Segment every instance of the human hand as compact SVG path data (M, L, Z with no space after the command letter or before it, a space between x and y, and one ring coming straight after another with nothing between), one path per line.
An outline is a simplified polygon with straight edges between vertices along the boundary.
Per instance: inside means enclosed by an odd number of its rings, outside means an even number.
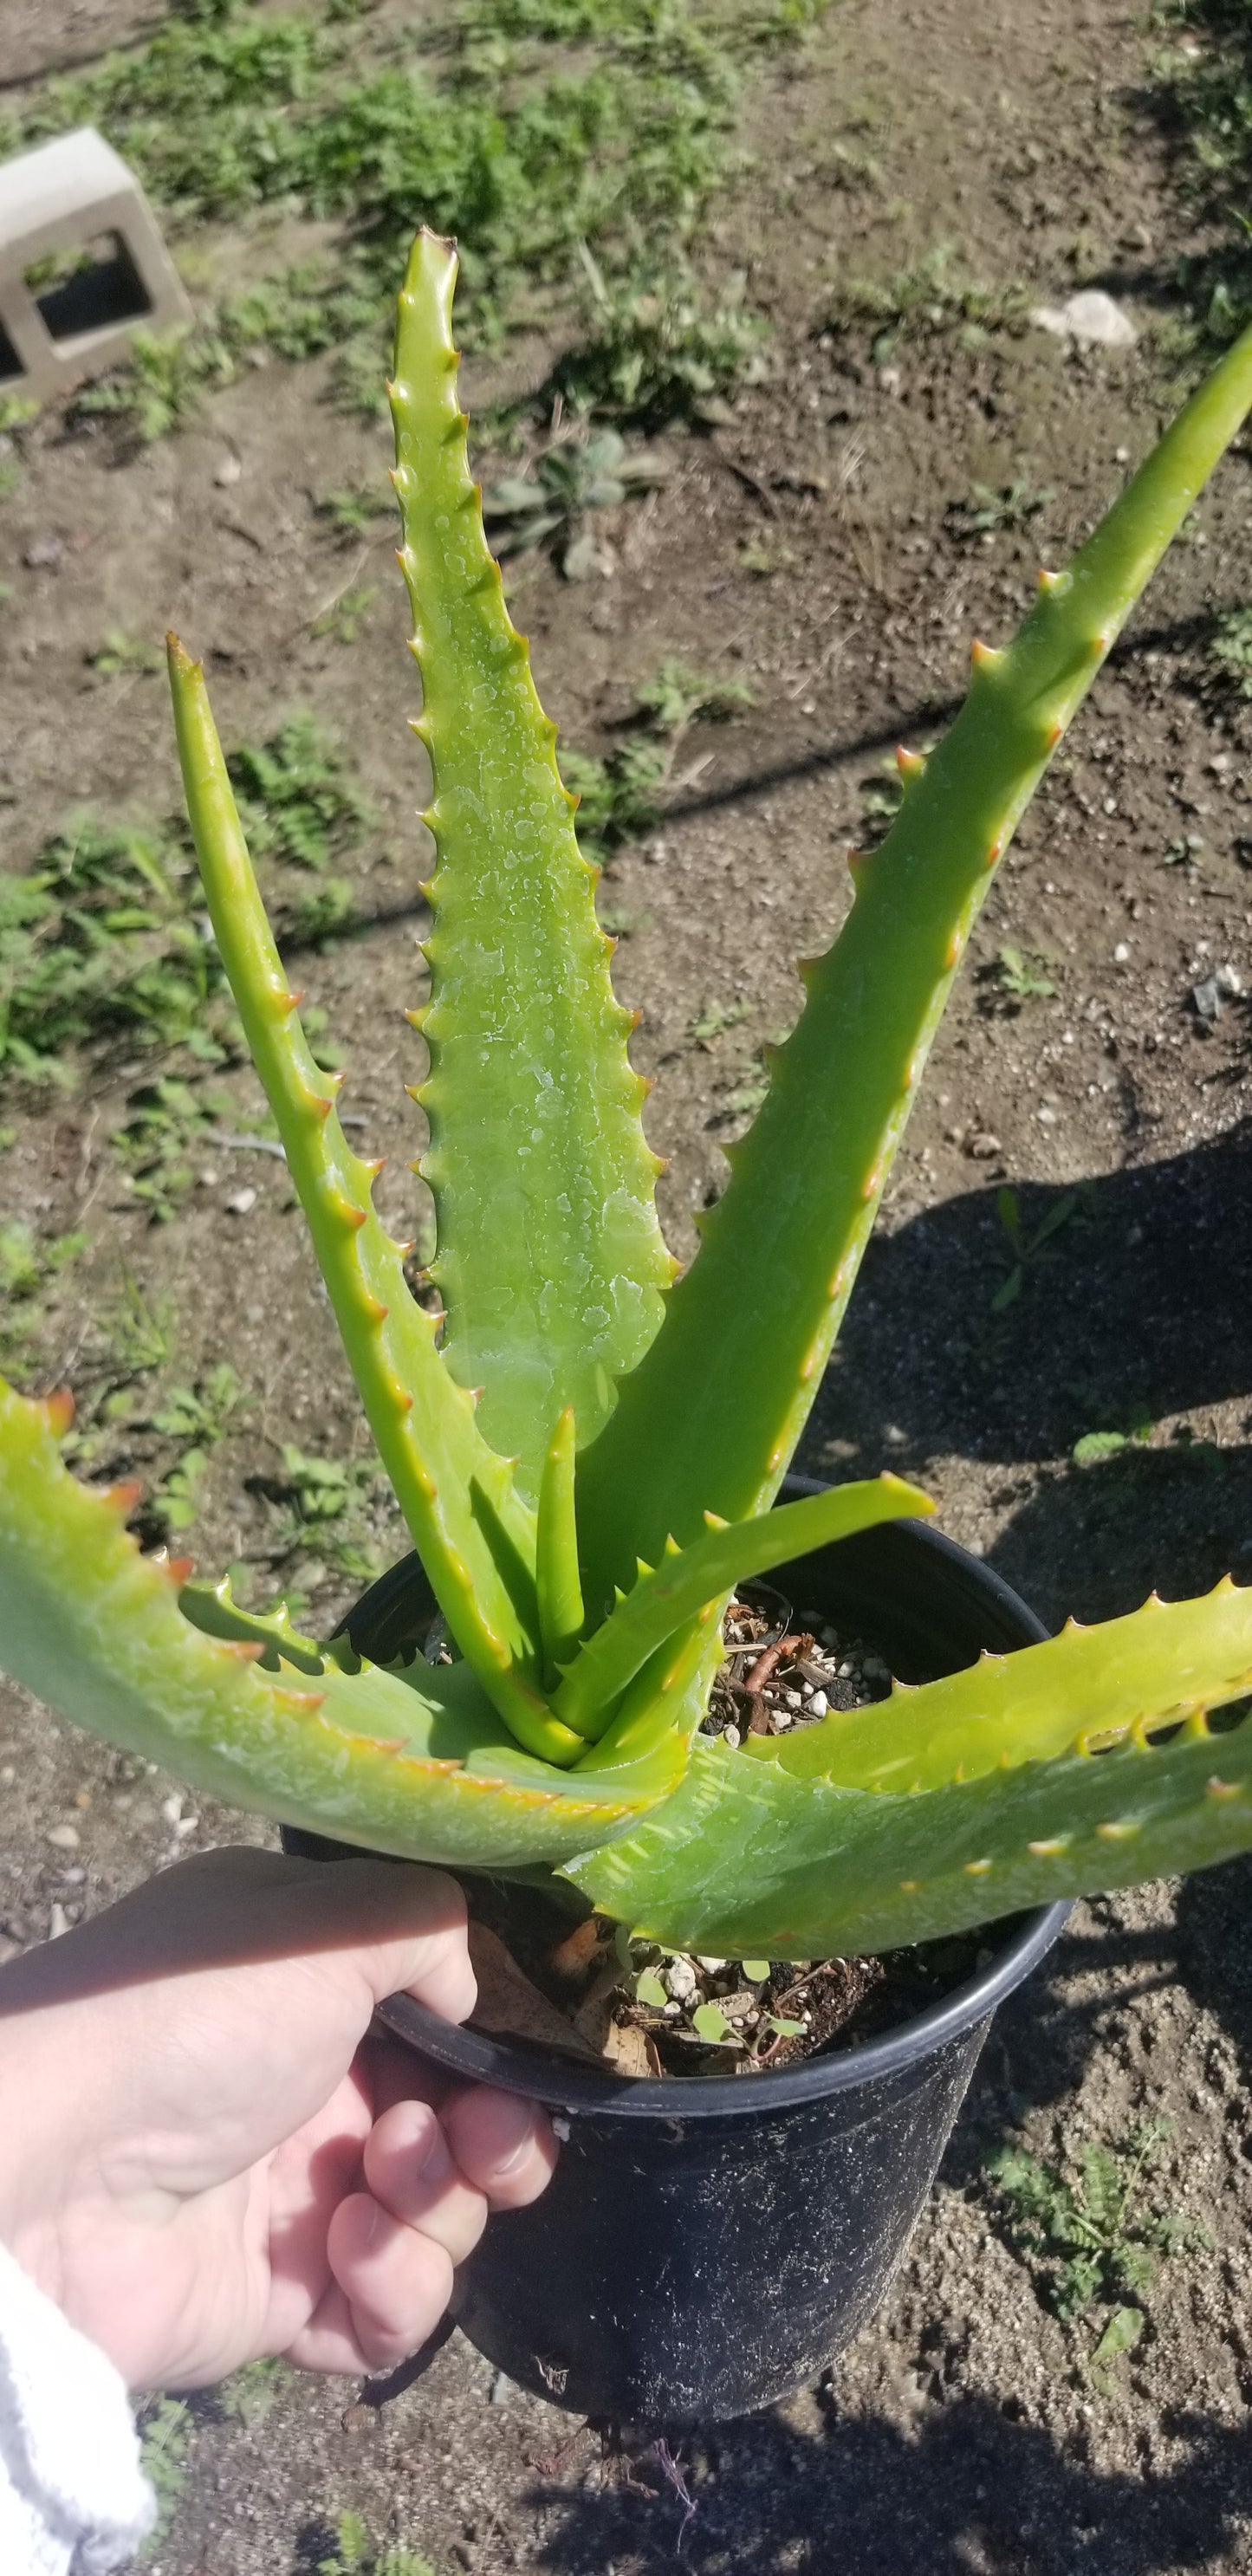
M420 2345L448 2304L454 2267L476 2244L489 2210L522 2206L543 2191L556 2158L548 2123L518 2098L485 2089L458 2090L399 2044L366 2037L376 2003L403 1989L454 2023L471 2011L475 1995L460 1888L442 1872L365 1858L324 1864L245 1847L205 1854L163 1874L96 1918L0 1970L0 2237L72 2321L108 2352L131 2387L213 2383L251 2358L280 2354L304 2369L357 2374L391 2369Z

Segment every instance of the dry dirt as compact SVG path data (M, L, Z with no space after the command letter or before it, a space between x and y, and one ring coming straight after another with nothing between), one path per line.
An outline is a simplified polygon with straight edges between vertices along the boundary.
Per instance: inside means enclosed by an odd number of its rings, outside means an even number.
M794 69L778 67L759 96L751 180L718 220L715 250L776 318L775 373L717 432L676 444L670 482L620 522L613 576L576 590L533 562L515 584L546 703L579 748L605 748L664 653L746 677L758 705L735 727L694 733L664 827L614 869L620 992L638 1006L667 1227L685 1253L763 1039L787 1026L799 998L790 960L828 940L847 901L842 856L897 739L924 741L962 688L971 635L997 639L1141 455L1173 402L1165 344L1152 340L1186 228L1145 92L1146 27L1083 0L841 0ZM1203 651L1213 612L1248 597L1252 496L1247 449L1232 456L1108 670L991 897L802 1459L810 1471L900 1468L930 1485L948 1530L992 1560L1049 1619L1113 1611L1252 1562L1247 1019L1237 1000L1206 1030L1190 989L1223 963L1252 983L1252 729ZM1246 2251L1252 2194L1250 1863L1080 1910L1050 1969L999 2019L932 2202L881 2315L818 2390L679 2449L696 2508L681 2544L689 2567L920 2576L1146 2576L1252 2568L1252 2367ZM169 723L159 680L88 686L83 657L112 625L153 637L171 621L209 661L223 732L262 738L293 705L313 706L349 749L382 815L359 875L370 931L306 968L346 1053L349 1104L391 1163L382 1203L411 1215L415 1049L399 1013L419 992L421 774L404 722L413 694L386 534L343 554L313 518L315 497L383 474L383 433L318 401L318 369L273 367L213 399L201 425L138 456L50 424L0 522L7 864L21 867L73 809L160 816L177 801ZM344 2506L450 2568L635 2576L673 2561L684 2510L656 2457L624 2466L560 2415L500 2383L457 2336L414 2390L378 2418L343 2389L282 2380L252 2429L198 2400L180 2508L152 2563L166 2576L279 2576L315 2565ZM273 1162L210 1157L186 1213L157 1230L122 1196L104 1145L135 1069L98 1094L25 1115L3 1166L4 1213L93 1238L59 1295L55 1375L73 1375L87 1308L127 1276L172 1301L183 1384L228 1348L256 1406L217 1451L196 1550L213 1567L264 1544L267 1506L243 1482L282 1438L345 1457L361 1439L303 1237ZM1100 2395L1085 2370L1093 2331L1051 2318L998 2228L979 2157L1008 2134L1046 2152L1125 2135L1151 2113L1174 2119L1163 2198L1213 2238L1166 2266L1147 2337ZM188 1848L259 1829L187 1801L0 1693L0 1915L8 1943L36 1940ZM1057 302L1076 284L1106 285L1147 328L1137 351L1076 357L1039 332L900 342L893 377L869 364L869 334L824 329L848 275L890 276L946 241L981 282ZM9 0L14 70L90 49L127 21L97 0L57 24ZM991 1304L1012 1263L995 1190L1015 1186L1028 1233L1066 1191L1079 1201L1002 1315ZM1020 478L1051 495L1025 532L962 538L952 505ZM993 970L1006 942L1040 959L1056 993L1013 1007ZM311 632L328 599L355 584L376 594L351 648ZM1075 1441L1150 1423L1131 1451L1076 1467ZM691 1031L710 1005L749 1002L752 1014L702 1042ZM260 1105L244 1074L231 1077L240 1131ZM56 570L25 562L46 534L66 541ZM332 1570L314 1607L328 1621L347 1596ZM1164 862L1189 833L1204 843L1198 868ZM243 1179L259 1193L246 1217L224 1209ZM68 1821L81 1838L70 1860L47 1836Z

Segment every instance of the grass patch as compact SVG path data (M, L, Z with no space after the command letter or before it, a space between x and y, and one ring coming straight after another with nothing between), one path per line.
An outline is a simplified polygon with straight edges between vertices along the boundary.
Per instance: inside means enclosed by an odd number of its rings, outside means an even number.
M119 416L139 439L157 437L193 415L207 387L234 374L242 351L261 343L283 358L346 349L342 389L349 400L376 381L396 280L416 222L457 235L462 258L461 328L481 346L511 324L577 314L593 273L599 302L581 364L569 379L581 402L669 415L734 377L760 330L744 316L704 305L686 270L711 198L727 174L744 71L762 51L793 40L820 12L818 0L483 0L405 32L403 40L332 7L259 15L247 0L183 6L149 41L73 78L54 81L0 126L0 152L88 123L98 126L143 178L175 238L269 205L340 226L338 243L207 306L198 330L166 341L139 334L132 369L79 397L79 410Z
M1182 193L1191 210L1221 232L1217 247L1179 262L1177 277L1195 326L1203 337L1224 345L1252 318L1252 244L1247 213L1252 184L1252 20L1246 0L1169 0L1157 15L1165 41L1156 55L1153 83L1158 109L1174 149L1175 164Z
M221 1063L232 1046L233 1015L216 948L207 936L199 878L181 817L150 831L83 818L48 843L25 874L0 874L0 1077L68 1086L75 1080L75 1051L87 1047L184 1048L202 1064ZM263 745L241 744L227 756L253 856L264 863L319 874L358 847L374 816L314 718L298 712ZM331 878L314 900L277 882L274 915L281 937L325 937L352 918L352 889ZM153 1115L175 1115L173 1097L153 1102Z

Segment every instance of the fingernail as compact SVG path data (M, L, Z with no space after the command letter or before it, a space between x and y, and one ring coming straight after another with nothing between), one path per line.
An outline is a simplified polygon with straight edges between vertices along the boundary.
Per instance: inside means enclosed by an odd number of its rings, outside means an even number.
M432 2181L442 2181L453 2170L453 2161L437 2115L432 2110L425 2135L419 2134L413 2143L414 2170Z
M498 2147L492 2163L498 2175L507 2175L518 2167L529 2152L533 2141L534 2129L533 2113L526 2102L515 2097L505 2097L496 2116Z

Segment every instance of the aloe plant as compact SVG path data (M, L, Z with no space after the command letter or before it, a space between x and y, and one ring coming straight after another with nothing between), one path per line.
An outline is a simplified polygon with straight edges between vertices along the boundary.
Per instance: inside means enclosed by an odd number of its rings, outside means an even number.
M376 1443L444 1614L452 1661L411 1653L385 1671L190 1580L187 1564L143 1557L124 1526L135 1495L76 1486L58 1454L69 1402L0 1392L0 1652L11 1671L69 1716L237 1803L399 1854L501 1871L553 1870L628 1925L666 1943L730 1954L805 1958L918 1940L1037 1902L1216 1861L1252 1843L1252 1725L1208 1722L1252 1687L1252 1593L1231 1587L1082 1630L782 1736L731 1747L700 1729L733 1586L869 1524L930 1506L890 1475L771 1508L822 1374L969 929L1020 814L1138 595L1252 401L1252 333L1231 349L1064 574L1042 574L1038 603L1007 651L975 644L968 702L928 761L901 753L904 804L881 848L852 862L854 902L830 952L800 964L806 1001L689 1270L678 1279L655 1218L652 1156L588 866L470 479L451 328L452 246L421 234L400 297L394 384L395 482L424 703L413 725L433 767L430 999L409 1015L430 1056L414 1094L430 1126L419 1168L436 1199L441 1317L418 1304L336 1110L336 1080L317 1067L260 901L199 669L172 640L169 665L187 799L214 930Z

